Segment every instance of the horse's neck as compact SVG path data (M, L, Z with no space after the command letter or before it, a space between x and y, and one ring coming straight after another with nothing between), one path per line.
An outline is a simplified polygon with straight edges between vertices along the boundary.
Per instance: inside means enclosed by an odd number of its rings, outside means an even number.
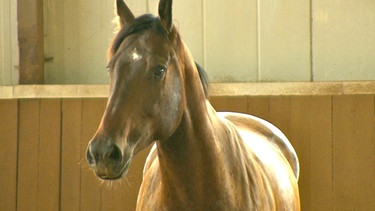
M181 197L181 200L188 200L183 198L193 194L211 194L207 191L212 191L211 195L219 190L214 189L220 186L219 180L222 180L220 172L224 167L220 161L221 157L219 152L221 148L219 138L225 138L217 133L223 133L220 127L220 123L217 116L209 113L215 111L209 111L205 113L201 111L194 111L186 110L180 126L172 137L164 142L159 143L158 149L163 183L166 192L171 192L167 195L173 194L176 197ZM176 187L185 187L188 189L184 189L177 190ZM199 197L203 199L204 197Z
M158 150L162 182L164 190L174 197L180 197L180 201L188 200L189 195L204 194L213 196L220 193L222 182L224 180L222 172L225 167L225 162L220 152L222 148L221 144L225 142L229 137L228 129L216 114L215 110L211 106L204 96L203 90L193 86L201 86L198 74L195 73L191 76L185 76L185 80L198 80L198 84L191 81L185 81L186 85L186 95L185 108L182 120L175 133L167 140L161 141L158 146ZM194 196L194 198L199 198L203 199L208 197L200 197ZM186 189L179 189L175 187L186 187Z

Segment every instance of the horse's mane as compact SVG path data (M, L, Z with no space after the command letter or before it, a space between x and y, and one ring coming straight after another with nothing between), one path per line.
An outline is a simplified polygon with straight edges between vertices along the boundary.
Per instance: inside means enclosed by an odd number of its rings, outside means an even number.
M159 33L161 36L168 37L168 34L158 18L151 14L145 14L135 19L133 23L130 26L121 28L116 36L112 42L111 46L109 47L108 54L108 58L112 58L115 55L124 39L129 36L136 33L140 33L146 30L151 29ZM200 77L200 80L204 89L205 95L208 99L208 90L209 84L208 77L205 71L199 64L195 63ZM175 33L174 36L177 36L178 34L177 30L173 30L172 33Z

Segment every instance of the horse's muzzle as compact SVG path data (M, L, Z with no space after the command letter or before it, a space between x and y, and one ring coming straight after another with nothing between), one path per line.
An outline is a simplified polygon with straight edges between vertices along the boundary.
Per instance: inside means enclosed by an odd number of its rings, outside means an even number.
M102 139L95 137L90 141L88 146L86 154L86 158L88 163L93 169L96 175L100 178L106 180L113 180L118 179L125 173L126 173L130 165L131 160L128 155L126 160L124 157L122 151L118 145L110 138L106 139Z

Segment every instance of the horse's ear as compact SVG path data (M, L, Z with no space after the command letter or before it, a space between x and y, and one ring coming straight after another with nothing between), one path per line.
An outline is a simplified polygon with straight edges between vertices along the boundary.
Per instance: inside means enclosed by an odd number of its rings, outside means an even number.
M160 0L159 5L158 11L161 22L165 29L169 32L171 28L172 24L172 0Z
M129 25L134 21L135 17L131 11L128 7L123 0L116 0L117 13L119 17L120 28L122 28Z

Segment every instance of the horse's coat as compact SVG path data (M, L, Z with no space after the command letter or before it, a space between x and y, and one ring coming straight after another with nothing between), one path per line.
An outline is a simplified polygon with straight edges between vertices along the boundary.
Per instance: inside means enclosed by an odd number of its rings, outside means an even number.
M286 137L276 127L265 121L249 115L236 113L216 113L207 99L205 75L203 71L194 61L188 49L181 39L172 21L172 0L161 0L159 4L159 18L147 14L136 19L122 0L117 0L117 11L120 18L120 30L109 51L109 63L108 67L111 77L111 91L107 106L97 132L89 144L86 157L98 177L105 180L117 179L126 174L132 159L139 151L155 142L145 164L142 184L138 197L137 210L300 210L300 205L297 181L299 170L297 155Z

